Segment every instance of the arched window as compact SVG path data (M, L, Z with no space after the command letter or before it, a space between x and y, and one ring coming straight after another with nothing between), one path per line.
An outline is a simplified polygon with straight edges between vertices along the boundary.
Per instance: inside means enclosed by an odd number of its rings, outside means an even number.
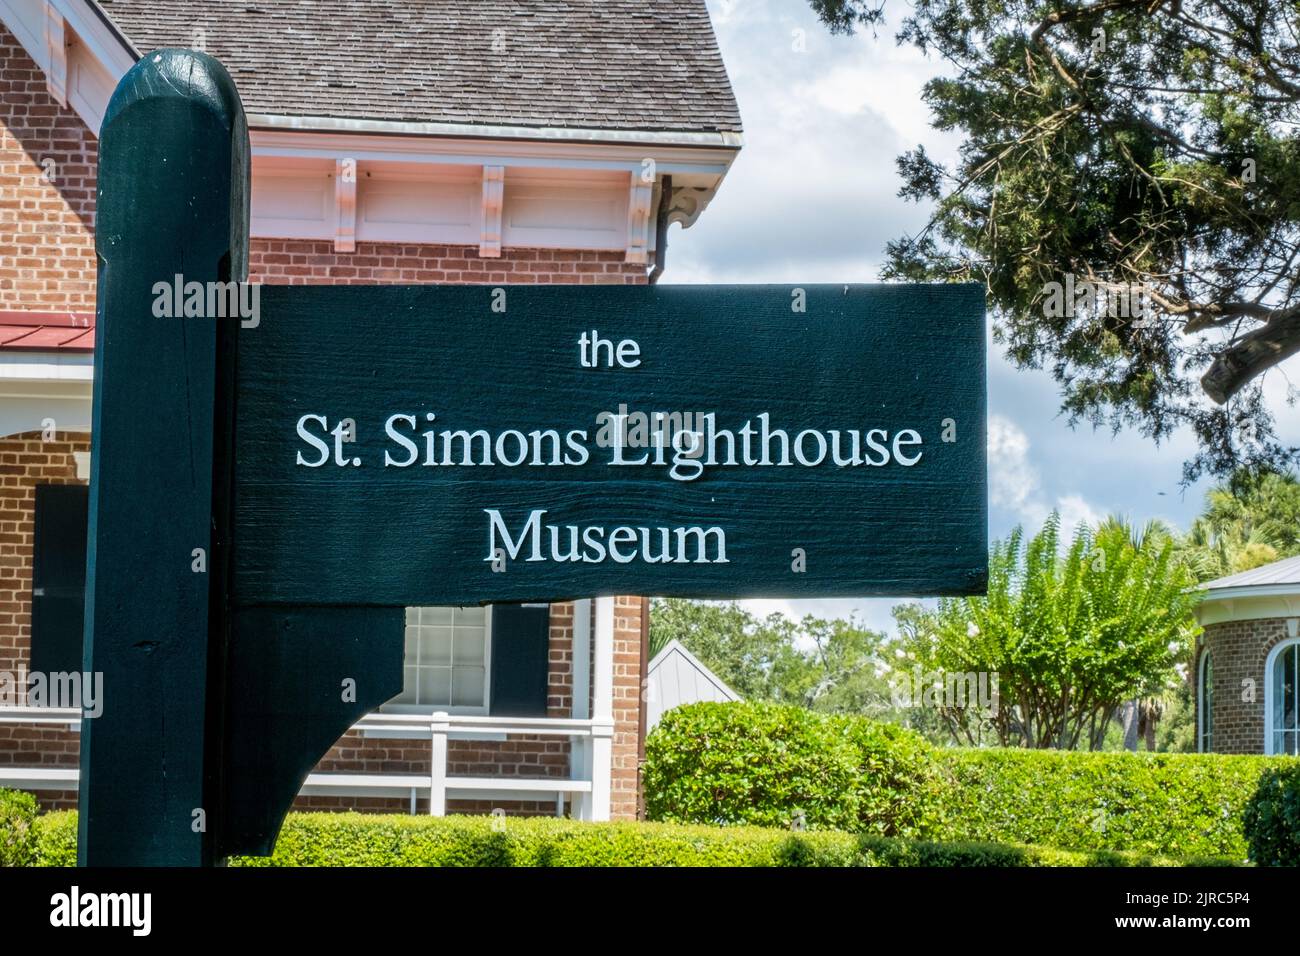
M1197 688L1198 698L1197 715L1198 719L1197 734L1198 753L1212 753L1213 715L1213 671L1210 652L1206 650L1201 655L1198 667Z
M1300 708L1298 704L1298 678L1300 674L1300 639L1293 638L1278 645L1269 654L1266 665L1265 732L1265 752L1270 754L1300 755Z

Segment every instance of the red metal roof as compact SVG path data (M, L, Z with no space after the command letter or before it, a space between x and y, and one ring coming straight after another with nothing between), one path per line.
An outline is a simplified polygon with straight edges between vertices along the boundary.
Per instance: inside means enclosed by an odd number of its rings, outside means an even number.
M94 313L62 313L0 311L0 350L93 352L95 343Z

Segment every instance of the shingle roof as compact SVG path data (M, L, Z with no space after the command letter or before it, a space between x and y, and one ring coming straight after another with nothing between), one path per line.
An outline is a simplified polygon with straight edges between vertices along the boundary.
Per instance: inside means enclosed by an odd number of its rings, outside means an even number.
M1300 556L1278 561L1250 570L1210 581L1200 587L1211 591L1232 588L1241 588L1259 586L1271 586L1300 585Z
M163 47L191 47L201 29L206 49L229 68L249 113L375 120L650 131L740 131L739 113L703 0L206 0L97 0L109 18L140 53Z

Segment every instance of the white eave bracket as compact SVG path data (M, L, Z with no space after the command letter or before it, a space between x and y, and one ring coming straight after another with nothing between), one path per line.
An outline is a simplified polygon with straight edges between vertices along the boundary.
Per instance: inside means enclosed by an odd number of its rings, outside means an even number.
M625 262L643 264L648 263L650 243L650 231L653 219L652 212L652 203L654 192L654 182L644 182L639 170L633 170L630 174L630 181Z
M356 243L357 162L352 158L340 158L336 160L335 177L335 201L336 221L334 247L336 253L351 253L355 251Z
M502 253L502 228L505 167L501 165L484 165L482 173L482 220L479 255L484 258L499 258Z

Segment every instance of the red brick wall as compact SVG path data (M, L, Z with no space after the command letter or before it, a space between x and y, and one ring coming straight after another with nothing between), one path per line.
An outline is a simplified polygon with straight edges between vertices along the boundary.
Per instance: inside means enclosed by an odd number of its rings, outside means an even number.
M639 776L638 752L641 697L641 614L648 609L648 600L639 597L621 596L616 598L613 658L614 669L613 696L614 733L612 746L611 817L615 819L636 819L638 806Z
M44 75L9 31L0 25L0 311L94 312L96 270L93 237L97 156L97 141L75 112L61 106L48 94ZM42 162L52 160L49 181Z
M0 670L15 675L27 669L30 658L32 564L34 537L35 487L39 484L83 484L77 477L74 452L89 452L89 435L59 432L47 443L38 431L0 438ZM74 731L49 728L42 725L0 725L0 766L76 767L78 759L80 735ZM75 793L48 792L41 797L46 807L75 807Z
M252 240L249 269L250 280L274 285L306 284L644 284L647 279L646 266L626 263L622 252L505 248L500 259L480 259L477 247L359 242L355 253L336 253L329 241L263 239Z
M1199 663L1200 648L1208 648L1211 655L1213 694L1212 750L1217 753L1240 754L1264 754L1266 665L1269 652L1287 638L1286 619L1271 618L1211 624L1205 627L1197 657ZM1199 728L1200 695L1198 691L1196 701ZM1199 691L1199 667L1195 677Z

